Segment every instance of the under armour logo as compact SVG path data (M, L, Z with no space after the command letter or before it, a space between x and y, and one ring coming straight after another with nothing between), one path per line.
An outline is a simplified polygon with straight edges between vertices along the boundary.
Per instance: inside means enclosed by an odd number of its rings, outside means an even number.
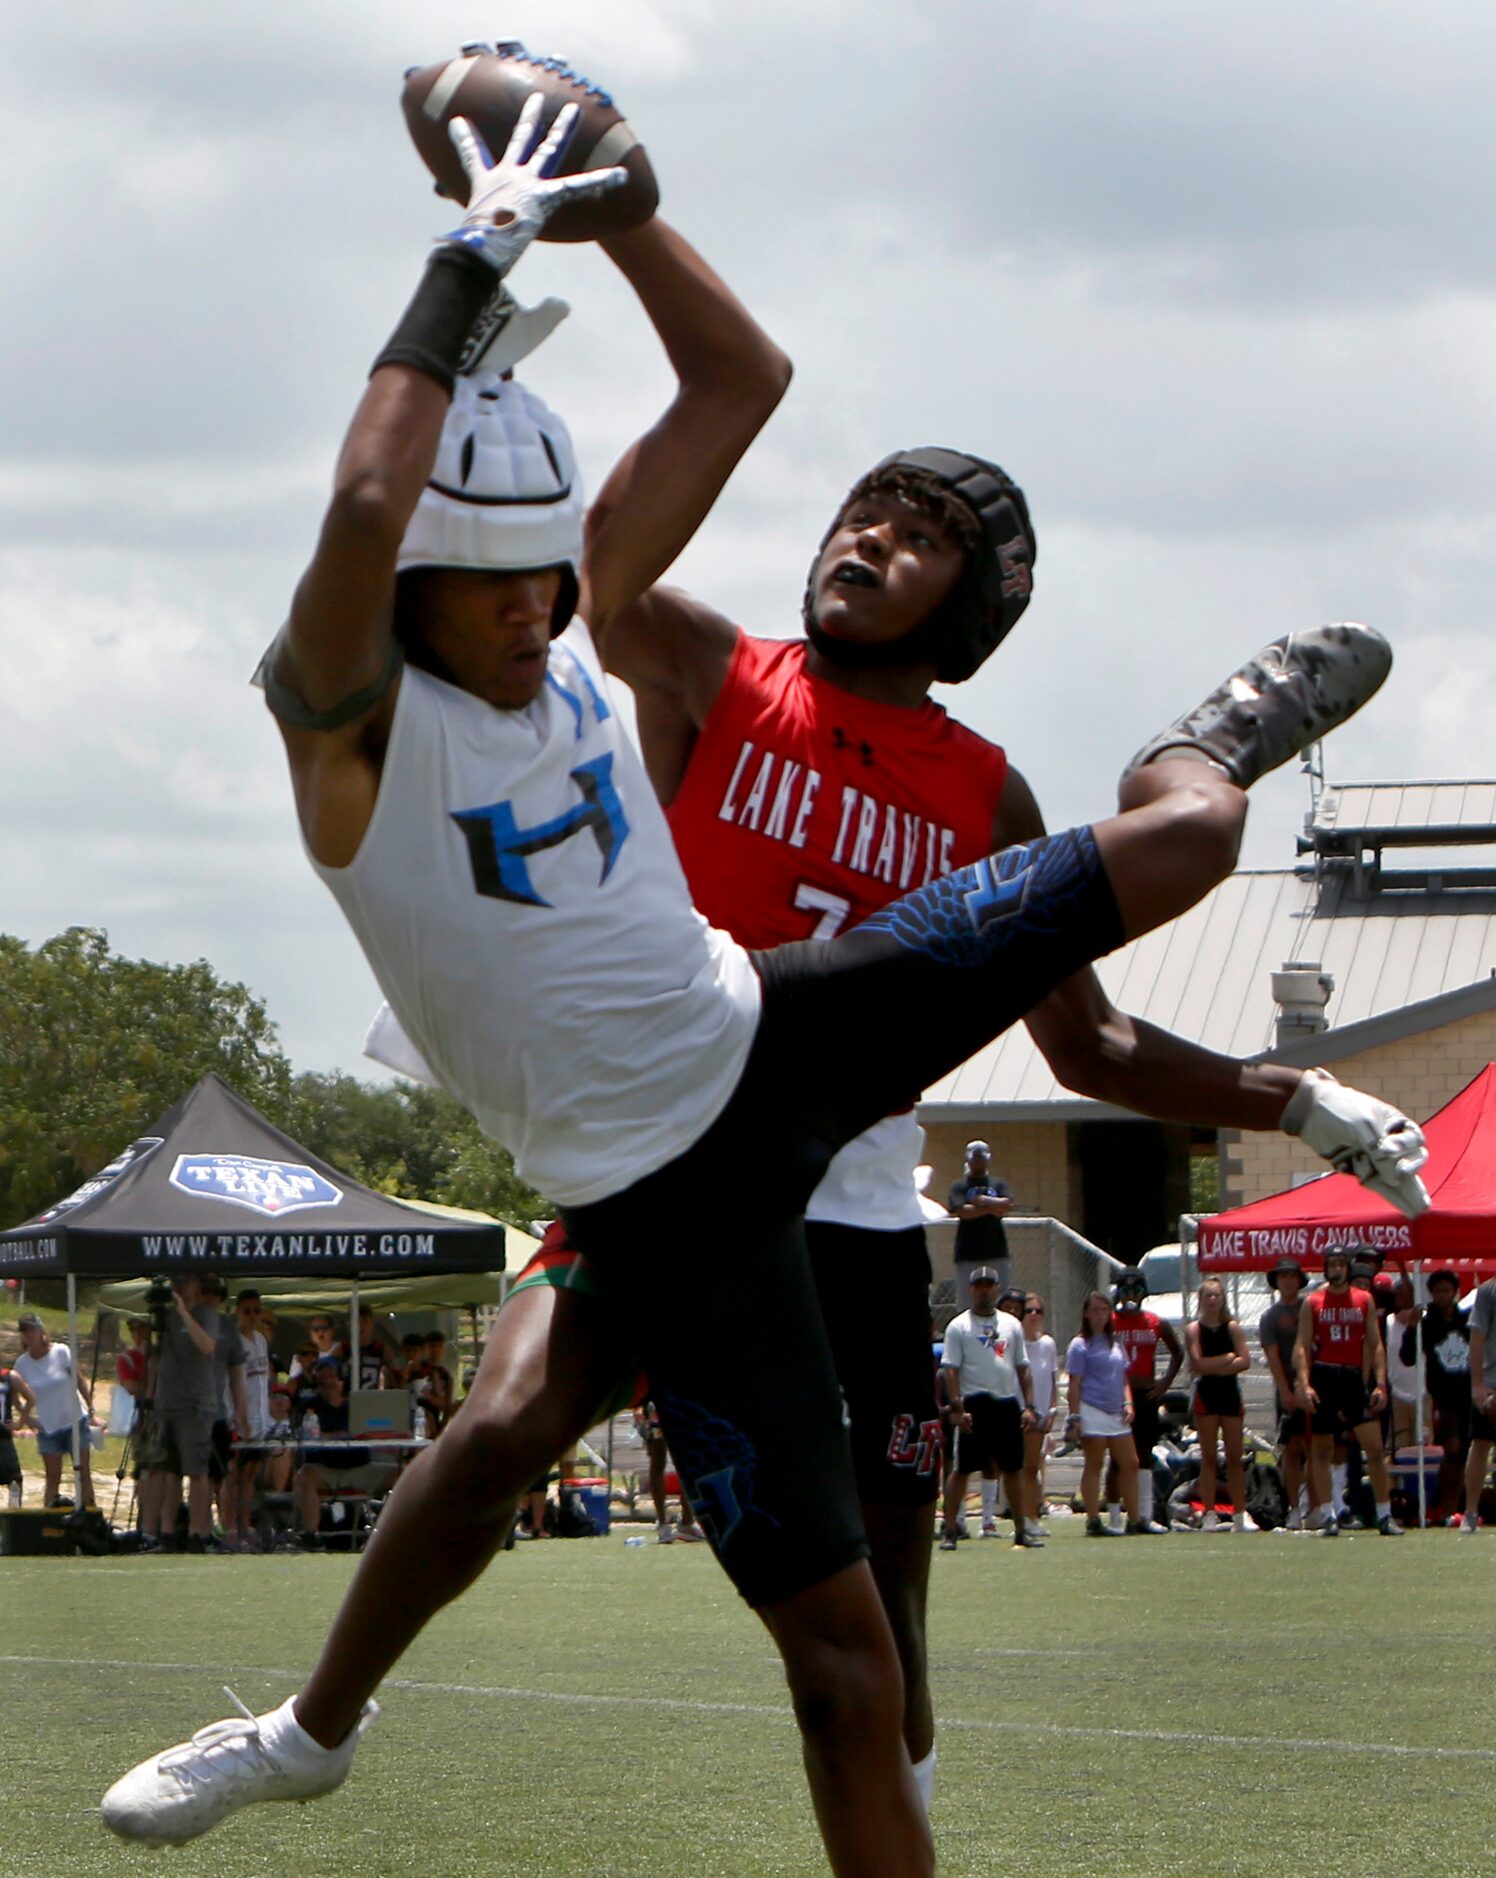
M855 750L860 754L864 767L871 767L874 762L874 753L873 746L865 740L855 741L849 738L841 727L833 727L832 741L835 748L839 750Z
M1025 867L1009 877L999 877L990 858L975 863L971 870L977 884L961 894L972 926L979 931L988 924L1011 916L1023 907L1033 872L1032 866Z
M559 846L583 830L592 834L602 859L599 884L608 878L629 831L627 816L612 779L612 752L607 752L569 772L583 799L555 818L528 829L519 827L510 802L504 801L452 815L466 839L477 893L513 903L541 906L552 905L535 889L525 857Z
M1026 536L1020 534L998 546L997 553L1000 571L1000 591L1006 597L1017 595L1029 596L1032 592L1032 547Z

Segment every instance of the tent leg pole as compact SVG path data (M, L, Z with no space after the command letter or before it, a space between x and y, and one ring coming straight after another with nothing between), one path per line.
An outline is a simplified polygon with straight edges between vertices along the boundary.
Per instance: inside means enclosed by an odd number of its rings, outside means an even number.
M1415 1349L1415 1373L1417 1389L1415 1430L1418 1449L1418 1505L1420 1530L1427 1528L1427 1494L1424 1450L1426 1438L1424 1420L1424 1366L1422 1342L1422 1318L1425 1300L1424 1268L1422 1259L1415 1262L1415 1301L1418 1313L1414 1326Z
M77 1307L76 1275L69 1270L66 1279L66 1288L68 1319L68 1338L75 1389L80 1372L78 1360ZM81 1439L76 1412L72 1417L72 1433L71 1448L74 1472L73 1488L76 1495L80 1493L79 1476L81 1461Z

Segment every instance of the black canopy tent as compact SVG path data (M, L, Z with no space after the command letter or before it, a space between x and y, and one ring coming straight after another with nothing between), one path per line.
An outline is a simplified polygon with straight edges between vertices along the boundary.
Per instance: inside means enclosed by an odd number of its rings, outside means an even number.
M443 1273L503 1271L506 1230L501 1222L424 1209L377 1193L309 1153L210 1072L149 1130L73 1193L31 1220L0 1234L0 1273L66 1279L74 1375L77 1371L76 1278L216 1271L230 1278L327 1278L347 1281L356 1315L359 1280Z
M232 1277L393 1277L415 1272L501 1271L506 1263L504 1225L428 1212L382 1195L341 1173L278 1130L214 1074L209 1074L109 1165L56 1205L0 1236L0 1268L6 1275L103 1277L213 1270Z

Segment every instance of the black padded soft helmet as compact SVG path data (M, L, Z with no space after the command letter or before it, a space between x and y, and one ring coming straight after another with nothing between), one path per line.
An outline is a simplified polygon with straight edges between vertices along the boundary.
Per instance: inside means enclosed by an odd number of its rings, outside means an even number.
M1119 1272L1113 1286L1113 1306L1120 1305L1124 1299L1135 1299L1140 1302L1151 1293L1146 1274L1138 1267L1128 1267Z
M812 563L803 610L807 634L822 656L847 667L890 668L933 662L938 680L953 684L969 678L1001 642L1025 610L1032 593L1036 539L1022 490L999 466L979 457L938 446L897 451L880 461L852 488ZM825 546L852 500L880 477L898 470L915 471L941 484L970 510L977 523L978 543L950 596L926 619L898 639L877 646L836 639L820 630L813 613L813 580Z

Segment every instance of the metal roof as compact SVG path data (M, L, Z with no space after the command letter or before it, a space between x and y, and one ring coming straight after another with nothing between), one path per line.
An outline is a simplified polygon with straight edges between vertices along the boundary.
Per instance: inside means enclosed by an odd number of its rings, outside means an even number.
M1289 961L1319 961L1336 981L1325 1013L1332 1031L1380 1018L1475 985L1496 1000L1496 893L1402 893L1386 897L1356 897L1344 876L1320 883L1308 868L1233 874L1185 916L1098 963L1097 971L1116 1006L1231 1056L1253 1056L1273 1051L1277 1014L1269 975ZM1002 1105L1014 1119L1119 1113L1074 1096L1057 1083L1023 1027L1018 1025L927 1091L920 1111L928 1121L965 1119L960 1111ZM1402 795L1394 809L1411 811L1417 789L1434 792L1451 791L1476 791L1496 791L1496 784L1352 785L1354 790ZM1428 1022L1451 1021L1464 1004L1441 1016L1437 1009L1425 1014Z
M1346 838L1359 838L1362 845L1407 845L1436 846L1454 843L1496 843L1496 780L1468 779L1464 780L1344 783L1327 786L1307 824L1308 843L1323 853L1348 844Z

